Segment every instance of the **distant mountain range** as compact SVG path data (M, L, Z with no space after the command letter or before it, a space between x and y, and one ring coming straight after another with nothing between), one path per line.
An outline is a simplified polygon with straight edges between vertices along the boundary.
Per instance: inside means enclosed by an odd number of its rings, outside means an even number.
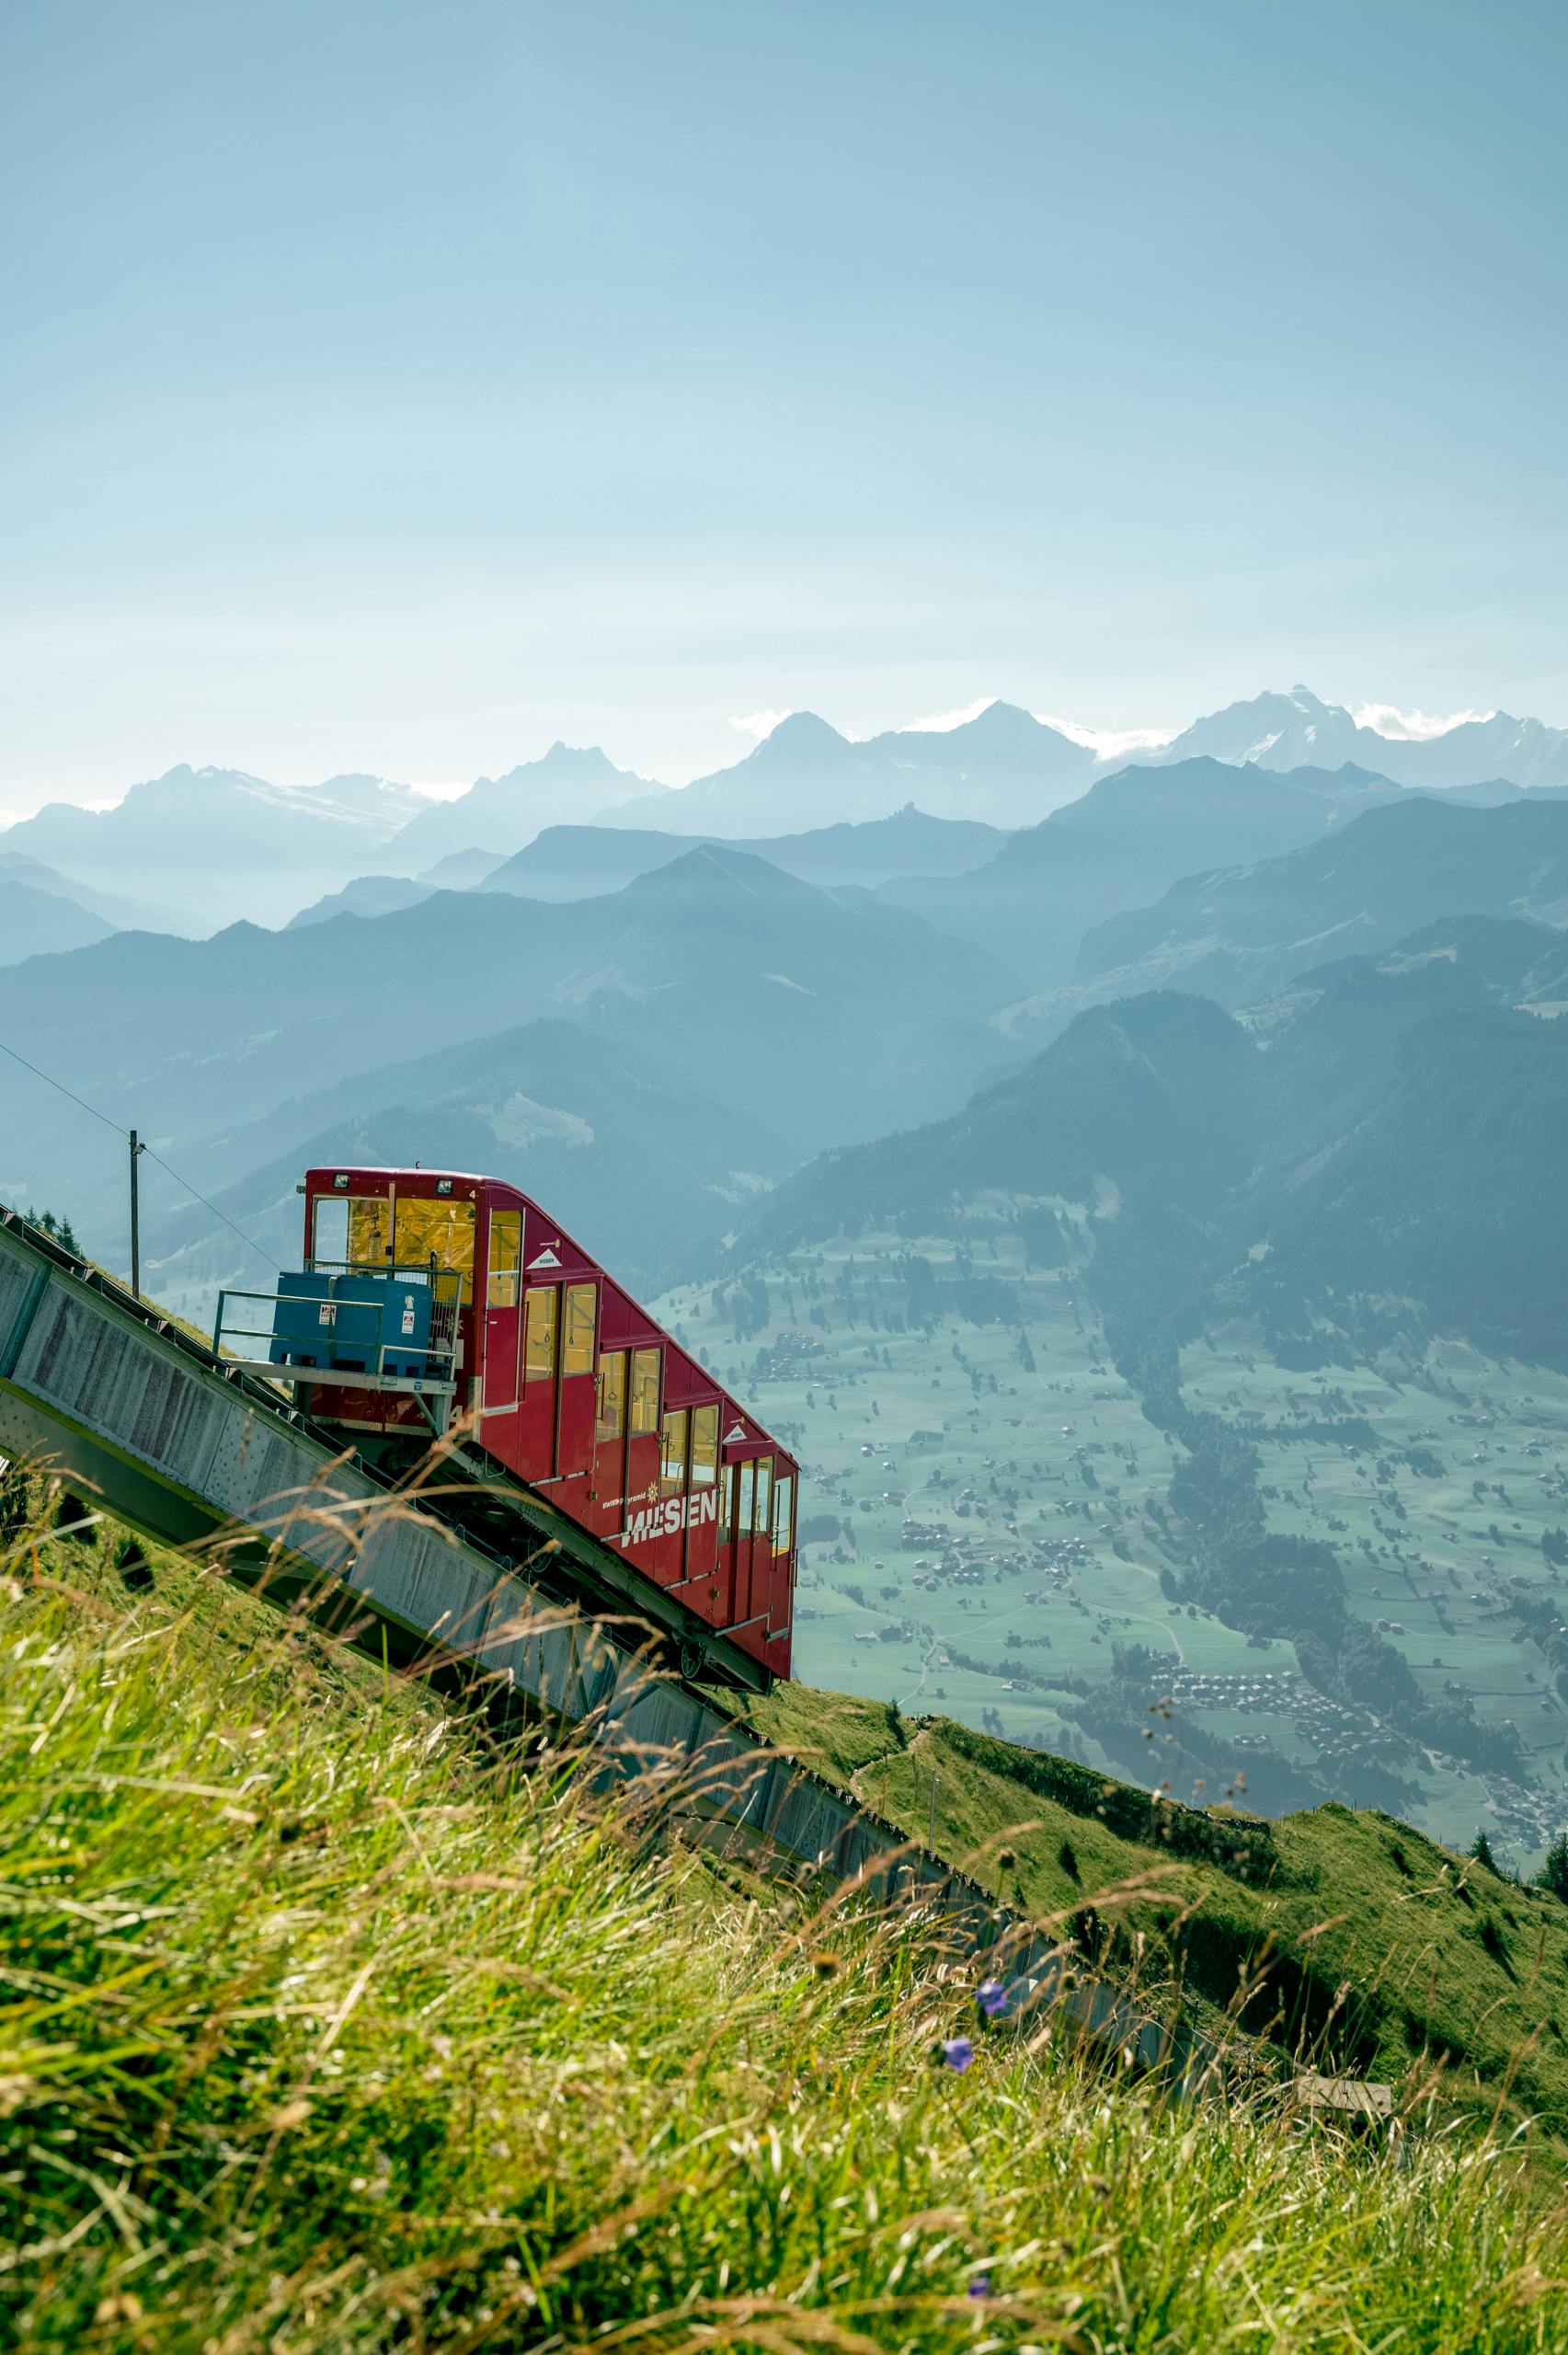
M286 789L237 771L180 766L132 787L114 809L97 811L58 802L11 826L0 838L5 853L26 855L97 890L124 892L190 912L170 927L207 932L241 916L280 924L326 880L339 883L365 867L368 854L403 828L420 801L411 788L357 775L337 777L311 789Z
M416 904L440 888L481 890L557 902L603 896L688 853L704 838L604 825L551 825L510 859L479 853L455 853L417 879L378 874L361 877L294 916L290 930L347 913L373 917ZM869 888L897 877L956 874L990 857L1005 837L999 830L972 821L931 819L910 806L883 820L829 827L799 834L729 843L723 836L706 838L760 857L801 879L830 886L855 884Z
M1025 828L1082 795L1099 779L1126 766L1165 767L1198 758L1285 773L1308 768L1337 773L1348 764L1393 785L1440 790L1494 780L1525 788L1568 786L1568 730L1500 712L1419 738L1383 734L1299 685L1288 694L1267 693L1202 718L1162 745L1127 752L1102 749L1000 699L952 727L887 731L863 741L849 740L809 711L789 715L742 761L649 803L624 805L616 822L667 831L763 835L845 819L875 819L907 801L933 815L971 818L1009 829Z
M1167 743L1127 752L999 699L956 724L892 729L856 741L810 712L791 713L738 762L675 790L615 766L599 748L554 744L548 752L442 802L369 775L346 775L308 788L280 787L235 769L178 767L136 787L107 811L55 803L0 835L7 853L25 854L87 890L124 891L160 912L157 928L210 931L240 916L277 925L372 875L463 887L476 868L516 856L552 827L605 825L628 833L761 842L887 819L902 810L1010 832L1029 829L1127 766L1159 770L1203 758L1251 775L1357 772L1384 787L1463 792L1468 798L1568 790L1568 730L1501 712L1423 734L1385 733L1302 688L1259 695L1197 720ZM1167 879L1207 863L1191 856ZM429 872L455 858L470 871Z
M858 741L844 737L817 715L803 711L785 718L740 762L650 802L626 805L616 822L678 832L757 836L881 818L911 801L927 814L1008 827L1029 823L1083 790L1100 770L1094 752L1016 706L998 700L975 718L950 729L894 730Z
M204 1190L235 1183L279 1154L283 1106L304 1095L322 1097L309 1118L323 1134L334 1132L334 1104L352 1102L357 1121L429 1109L441 1094L431 1073L408 1080L410 1061L447 1057L461 1073L468 1042L550 1019L578 1033L579 1096L609 1097L639 1067L666 1099L666 1132L691 1115L694 1166L708 1105L723 1105L729 1129L704 1215L717 1216L726 1168L743 1166L744 1136L786 1139L789 1161L844 1137L867 1136L958 1101L997 1051L985 1016L1018 991L1018 980L984 949L938 935L918 916L856 888L825 890L729 846L696 845L617 892L567 905L496 893L441 892L370 922L345 915L281 934L239 924L203 942L123 932L78 951L0 970L0 1036L125 1126L133 1124ZM87 1143L78 1107L7 1067L1 1084L10 1116L0 1130L0 1197L67 1200L85 1222L118 1220L122 1155ZM486 1099L501 1105L516 1095L599 1131L615 1124L558 1095L539 1098L540 1083L521 1066L508 1087L490 1071ZM637 1149L630 1128L617 1177L628 1205L639 1200ZM168 1187L149 1177L146 1249L158 1255L155 1200ZM673 1232L645 1245L648 1259L690 1239ZM521 1134L494 1132L517 1166ZM431 1115L423 1132L434 1153L441 1125ZM232 1278L258 1272L228 1259Z
M386 870L396 875L415 877L451 854L481 849L504 858L521 849L547 826L567 822L584 823L625 807L661 807L667 789L615 767L598 747L574 748L558 741L540 759L520 764L498 778L482 777L461 797L422 808L387 845Z
M1550 1008L1568 991L1556 965L1568 923L1568 802L1552 789L1435 795L1403 789L1356 766L1276 774L1197 758L1114 774L1035 827L1006 833L906 809L887 819L740 845L613 827L553 829L498 867L450 853L443 871L479 875L479 888L442 891L427 878L361 877L279 934L242 923L202 941L129 930L43 889L20 853L2 853L0 917L17 948L52 948L0 969L0 1036L124 1125L136 1125L207 1191L240 1185L312 1136L419 1137L421 1156L450 1158L484 1104L519 1097L604 1135L621 1133L601 1109L616 1071L658 1072L671 1123L720 1105L730 1126L704 1188L692 1159L667 1196L690 1239L721 1217L729 1170L753 1167L767 1183L812 1154L932 1118L1063 1032L1080 1011L1173 984L1239 1009L1279 997L1328 961L1374 955L1434 922L1522 925L1530 963L1508 1003ZM0 1150L0 1197L59 1198L84 1220L118 1215L121 1168L83 1139L80 1110L7 1069ZM475 1040L537 1038L541 1022L570 1028L582 1074L575 1095L541 1092L521 1063L509 1088L464 1061ZM449 1091L438 1084L441 1057L462 1074Z
M1286 771L1307 765L1334 768L1347 761L1369 765L1399 784L1436 788L1464 786L1494 776L1524 787L1568 785L1568 730L1502 712L1461 721L1437 733L1414 738L1387 735L1357 722L1345 706L1325 704L1306 686L1298 685L1288 694L1266 693L1196 721L1161 751L1138 756L1160 764L1201 754Z
M910 805L885 818L856 823L838 823L802 833L734 842L730 847L756 856L798 879L830 887L853 884L871 888L895 878L954 875L980 865L996 854L1005 837L999 829L975 821L929 817ZM598 896L691 851L692 836L605 826L553 827L493 871L476 888L540 899L568 900Z

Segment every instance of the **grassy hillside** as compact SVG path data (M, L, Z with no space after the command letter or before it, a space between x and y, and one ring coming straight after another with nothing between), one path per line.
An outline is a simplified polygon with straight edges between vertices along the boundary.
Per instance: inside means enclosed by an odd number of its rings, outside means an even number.
M876 1810L969 1868L1001 1899L1035 1918L1059 1921L1162 2006L1181 1995L1208 2024L1229 2016L1288 2053L1317 2041L1333 2066L1413 2092L1426 2087L1448 2108L1539 2118L1568 2134L1568 1905L1445 1849L1389 1816L1332 1805L1275 1820L1170 1805L1074 1762L1023 1750L942 1717L908 1721L886 1706L790 1685L755 1706L756 1721L783 1749L841 1777ZM1155 1716L1150 1758L1159 1763L1167 1726Z
M1568 2332L1562 2226L1521 2199L1517 2159L1464 2132L1413 2138L1408 2161L1287 2118L1262 2095L1172 2110L1147 2086L1105 2081L1043 2039L979 2031L972 1967L954 1968L909 1924L865 1924L764 1890L750 1895L656 1838L656 1792L596 1801L569 1752L500 1759L429 1702L167 1556L117 1569L112 1538L39 1539L12 1528L0 1614L0 2340L32 2349L320 2350L622 2348L1199 2350L1228 2343L1323 2350L1393 2345L1439 2355L1551 2349ZM841 1768L880 1739L863 1705L815 1705ZM1086 1872L1114 1835L1074 1815ZM976 1757L968 1804L983 1812L995 1763ZM960 2033L979 2049L962 2071L941 2050Z

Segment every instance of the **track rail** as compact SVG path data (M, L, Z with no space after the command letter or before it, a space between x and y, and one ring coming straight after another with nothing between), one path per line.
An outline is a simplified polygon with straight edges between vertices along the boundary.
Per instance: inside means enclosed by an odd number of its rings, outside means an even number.
M842 1792L777 1752L691 1686L655 1671L632 1645L544 1591L538 1569L558 1552L602 1590L625 1595L628 1622L638 1598L624 1563L529 1490L514 1496L523 1547L502 1555L454 1523L438 1498L392 1487L274 1391L12 1212L0 1209L0 1452L56 1472L155 1541L213 1549L228 1571L284 1605L307 1596L355 1642L446 1681L489 1680L531 1709L582 1729L602 1755L607 1784L663 1769L686 1834L738 1860L820 1884L856 1884L872 1898L910 1900L1004 1977L1014 2017L1054 2006L1080 2029L1186 2085L1219 2063L1219 2048L1196 2032L1170 2033L1072 1957Z

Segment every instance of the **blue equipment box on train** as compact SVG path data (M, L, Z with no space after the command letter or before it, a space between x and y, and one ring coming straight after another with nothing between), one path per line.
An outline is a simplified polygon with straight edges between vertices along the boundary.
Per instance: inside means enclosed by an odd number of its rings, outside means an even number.
M431 1373L429 1355L434 1292L429 1285L367 1270L330 1274L306 1271L281 1275L269 1353L269 1362L301 1367L413 1378Z

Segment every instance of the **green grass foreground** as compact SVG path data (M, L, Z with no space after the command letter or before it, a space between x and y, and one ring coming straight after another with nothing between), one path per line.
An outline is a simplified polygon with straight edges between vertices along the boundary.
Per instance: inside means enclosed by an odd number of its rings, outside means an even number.
M174 1557L157 1557L152 1591L127 1595L104 1542L23 1536L0 1596L0 2337L18 2348L235 2355L395 2349L877 2349L1366 2350L1473 2355L1568 2344L1568 2257L1559 2224L1526 2196L1517 2156L1467 2128L1376 2145L1288 2123L1265 2096L1179 2109L1036 2039L979 2029L972 1970L945 1965L914 1924L802 1914L798 1897L738 1892L707 1862L655 1838L660 1786L600 1800L570 1752L503 1761L440 1706ZM934 2057L938 2040L965 2032L979 2050L963 2074Z

